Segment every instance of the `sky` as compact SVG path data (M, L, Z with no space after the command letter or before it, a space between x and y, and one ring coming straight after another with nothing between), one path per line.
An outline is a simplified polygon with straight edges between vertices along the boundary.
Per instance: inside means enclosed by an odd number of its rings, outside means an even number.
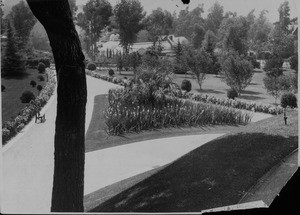
M228 11L237 12L238 15L247 15L252 9L256 9L254 14L257 16L263 9L266 9L270 12L266 15L270 22L275 22L279 20L278 9L280 5L285 0L190 0L189 7L190 11L191 10L196 7L200 4L204 4L204 17L206 17L209 8L217 1L224 7L224 12ZM159 7L172 13L176 11L178 15L179 10L186 9L187 5L183 4L181 0L139 0L147 13L148 15L153 10ZM297 11L300 7L300 0L289 0L291 19L299 15L299 10ZM83 5L89 0L76 0L78 5ZM121 0L108 0L113 6Z

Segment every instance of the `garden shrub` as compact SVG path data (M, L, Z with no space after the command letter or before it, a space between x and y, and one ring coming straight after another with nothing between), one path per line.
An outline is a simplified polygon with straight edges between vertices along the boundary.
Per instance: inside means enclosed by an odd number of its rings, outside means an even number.
M290 58L290 62L289 60L291 67L291 69L298 71L298 55L296 54L294 55L291 57Z
M233 89L229 89L227 92L227 97L230 99L236 99L234 98L238 97L238 95L237 91Z
M260 68L260 63L258 62L257 61L255 57L253 56L249 56L246 58L250 63L251 61L251 63L254 69L255 68Z
M40 75L37 77L39 80L40 81L45 81L45 80L44 76Z
M24 91L21 97L20 98L21 102L24 103L29 103L30 101L35 99L35 96L33 92L29 91Z
M44 73L45 71L46 66L45 65L44 63L40 62L39 64L38 62L38 67L37 68L39 72L40 73Z
M40 85L38 85L37 88L38 91L40 91L44 88Z
M4 85L1 85L1 92L4 92L6 88Z
M266 75L270 77L271 76L275 77L279 77L279 76L283 75L283 69L281 68L272 68L274 69L269 69L271 70L267 71Z
M30 85L33 87L35 87L37 83L33 80L31 80Z
M272 56L271 58L266 61L266 64L264 68L264 71L268 71L267 72L272 70L273 69L277 69L282 68L283 63L283 59L277 56Z
M46 68L47 66L49 69L50 65L50 59L46 58L42 58L38 61L44 64Z
M187 70L187 68L186 67L181 65L182 64L177 64L177 62L174 66L174 68L173 72L176 74L186 74Z
M95 63L90 62L89 64L88 62L87 69L88 69L92 71L96 70L96 67Z
M189 92L191 91L192 85L190 81L186 79L185 78L182 82L181 87L181 89L186 91Z
M295 94L291 93L286 93L282 95L281 100L281 105L284 109L285 108L288 106L292 108L296 108L297 106L297 96L296 98Z
M113 76L115 74L113 69L110 69L108 72L109 76Z

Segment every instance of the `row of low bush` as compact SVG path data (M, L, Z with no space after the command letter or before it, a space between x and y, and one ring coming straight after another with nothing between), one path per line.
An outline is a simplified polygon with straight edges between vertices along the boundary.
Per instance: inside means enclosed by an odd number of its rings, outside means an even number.
M145 102L138 102L134 95L135 91L131 94L130 89L127 88L123 89L113 89L109 91L108 98L109 104L105 112L105 120L107 127L107 133L111 135L118 135L130 132L138 132L144 130L148 130L169 127L196 126L206 125L227 124L244 124L250 122L252 117L252 113L222 106L220 106L173 97L165 97L161 99L157 98L154 101L146 103L147 99L143 98L137 99ZM129 94L133 96L125 96Z
M196 94L189 92L188 94L187 92L178 90L175 94L177 97L181 98L190 99L196 101L224 106L229 107L240 109L243 109L251 111L258 112L266 113L275 115L283 113L284 109L282 107L278 106L277 107L260 103L250 102L246 102L241 100L235 99L223 98L225 99L217 98L217 97L205 94Z
M13 137L26 126L35 115L36 112L40 110L40 108L44 106L50 98L53 93L55 89L56 84L56 80L55 71L53 70L47 69L46 71L48 74L48 81L41 92L40 93L35 99L30 101L30 102L26 107L22 109L16 117L11 119L7 121L2 124L2 143L3 145Z
M122 79L116 78L118 77L109 76L97 73L97 72L89 70L86 70L86 74L92 77L104 80L110 82L115 83L113 84L118 84L122 86L125 86L126 85L126 81Z

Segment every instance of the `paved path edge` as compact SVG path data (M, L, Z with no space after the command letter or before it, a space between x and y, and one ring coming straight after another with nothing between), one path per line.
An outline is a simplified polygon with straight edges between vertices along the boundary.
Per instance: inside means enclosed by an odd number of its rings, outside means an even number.
M2 147L2 153L3 153L10 149L26 132L28 130L35 124L35 117L33 117L29 123L15 136L6 144L3 146ZM42 113L46 113L46 112L56 97L56 86L54 90L54 92L51 96L46 105L44 106L40 112ZM47 115L46 118L47 120Z

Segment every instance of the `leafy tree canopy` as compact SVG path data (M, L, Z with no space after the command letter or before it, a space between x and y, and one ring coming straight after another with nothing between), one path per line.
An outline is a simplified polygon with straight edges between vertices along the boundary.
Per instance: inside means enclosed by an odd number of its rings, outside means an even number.
M116 22L118 26L120 37L120 42L123 47L124 47L126 52L129 52L129 46L135 42L137 38L137 33L144 28L143 27L142 21L146 14L143 9L143 8L141 4L138 0L122 0L115 6L114 10L114 14L116 18Z

